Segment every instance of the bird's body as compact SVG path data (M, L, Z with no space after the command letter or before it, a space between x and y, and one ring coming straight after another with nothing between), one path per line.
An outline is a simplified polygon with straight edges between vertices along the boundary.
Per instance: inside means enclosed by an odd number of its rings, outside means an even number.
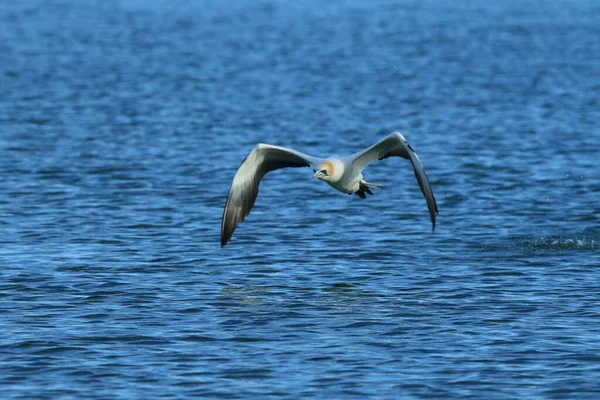
M423 167L416 153L400 133L395 132L374 145L358 153L345 157L332 157L324 159L310 156L287 148L263 144L257 145L243 161L234 178L228 196L223 215L221 234L221 246L224 246L231 237L238 224L242 222L249 213L257 197L260 181L265 174L273 170L288 167L314 167L314 173L313 177L324 181L340 192L348 194L356 194L362 198L366 198L366 193L373 194L370 188L380 188L380 186L364 181L362 171L373 161L380 160L393 156L401 157L410 160L413 166L415 175L427 203L433 227L435 229L435 217L438 211L437 205Z

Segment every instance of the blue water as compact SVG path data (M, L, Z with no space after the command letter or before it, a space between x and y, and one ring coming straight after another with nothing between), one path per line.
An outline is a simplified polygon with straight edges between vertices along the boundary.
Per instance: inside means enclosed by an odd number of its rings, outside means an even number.
M600 398L600 4L595 0L474 2L357 0L253 1L129 0L111 1L22 0L0 2L0 395L1 399L259 398ZM386 185L366 200L340 193L311 178L311 169L276 170L264 179L255 209L224 248L219 246L220 220L229 185L242 159L259 142L288 146L315 156L351 154L376 142L393 130L401 131L418 153L427 170L441 212L433 235L426 207L408 161L390 158L366 169L366 180Z

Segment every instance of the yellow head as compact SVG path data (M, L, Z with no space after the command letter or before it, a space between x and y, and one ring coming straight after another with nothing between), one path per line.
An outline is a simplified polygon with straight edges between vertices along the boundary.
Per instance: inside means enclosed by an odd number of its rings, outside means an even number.
M333 167L332 163L328 161L324 161L316 165L314 172L313 178L320 179L326 181L330 181L333 174Z

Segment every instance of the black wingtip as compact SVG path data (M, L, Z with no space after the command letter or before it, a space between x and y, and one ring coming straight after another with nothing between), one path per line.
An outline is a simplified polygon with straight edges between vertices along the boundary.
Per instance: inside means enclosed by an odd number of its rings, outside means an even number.
M231 237L231 235L228 236L226 231L222 228L222 230L220 240L220 247L222 248L226 245L228 241Z
M225 236L227 235L222 235L220 241L220 245L222 249L227 243L230 237Z
M433 213L431 214L432 230L432 235L435 231L436 225L436 216L438 213L437 209L437 205L436 203L436 208L435 213Z

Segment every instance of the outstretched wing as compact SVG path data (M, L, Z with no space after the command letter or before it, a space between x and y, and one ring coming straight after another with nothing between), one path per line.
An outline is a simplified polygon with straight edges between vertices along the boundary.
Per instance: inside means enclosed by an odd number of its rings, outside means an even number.
M260 182L264 175L271 171L288 167L307 167L318 164L321 160L287 148L263 144L258 144L245 158L234 177L228 196L223 214L221 230L221 246L225 245L232 235L237 226L243 221L253 207L258 194Z
M394 132L387 137L363 151L351 156L353 165L361 171L365 168L372 162L376 160L381 160L393 156L397 156L411 161L417 181L426 200L432 224L432 232L435 228L436 216L438 209L433 193L423 166L417 154L406 140L403 135L398 132Z

